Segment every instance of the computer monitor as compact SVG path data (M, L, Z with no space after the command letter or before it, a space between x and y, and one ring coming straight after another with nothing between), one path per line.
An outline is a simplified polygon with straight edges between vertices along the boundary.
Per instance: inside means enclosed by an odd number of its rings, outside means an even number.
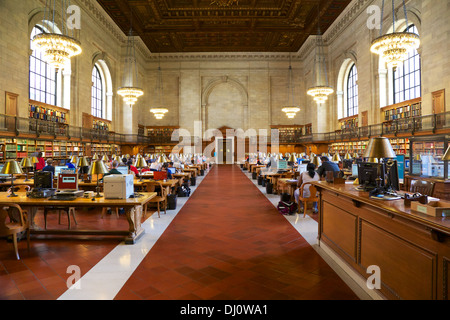
M61 169L65 169L68 167L64 166L55 166L55 176L58 176L61 170Z
M348 169L352 168L353 160L351 159L344 159L343 162L343 168Z
M385 164L385 170L387 177L387 187L389 187L396 191L400 191L399 184L398 164L396 160L387 160Z
M358 163L358 178L360 185L367 189L375 189L377 186L377 178L381 176L381 183L380 187L384 187L384 177L385 175L384 164L372 163Z
M172 174L175 174L176 172L176 168L172 167L166 169Z
M34 174L34 188L37 189L52 189L53 187L53 173L49 171L36 171Z
M358 164L352 164L352 177L354 178L358 178L359 173L358 172Z
M128 174L129 170L128 166L118 166L117 169L121 174Z

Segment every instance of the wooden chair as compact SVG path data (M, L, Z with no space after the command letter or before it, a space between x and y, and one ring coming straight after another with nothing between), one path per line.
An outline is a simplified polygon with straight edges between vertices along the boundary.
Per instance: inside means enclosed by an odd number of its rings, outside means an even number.
M411 181L410 190L408 190L412 193L419 193L423 195L432 196L434 191L435 183L430 181L420 180L413 180Z
M24 213L19 205L15 204L8 204L8 206L0 206L0 236L12 236L14 248L17 260L21 259L20 258L18 253L17 238L18 233L26 231L27 235L27 246L29 251L30 245L30 229L28 216ZM11 209L15 209L14 211L18 212L18 216L13 219L10 215ZM10 222L7 221L9 217ZM19 221L13 221L17 219Z
M146 192L158 192L157 196L150 200L149 203L157 203L158 217L160 217L160 209L161 203L163 204L164 212L166 215L167 203L167 196L169 193L169 187L164 187L160 181L152 181L150 182L146 182ZM147 203L144 208L144 212L146 215L147 211Z
M68 220L68 229L71 229L71 222L70 215L71 217L71 214L76 225L77 223L75 213L75 207L66 207L60 206L62 207L56 206L48 206L44 207L44 219L45 229L47 229L47 216L49 212L54 211L58 211L58 223L61 224L61 211L62 211L66 212Z
M316 187L310 184L310 182L308 183L303 183L300 188L299 201L299 209L300 207L300 203L303 203L304 217L306 216L306 212L308 207L307 204L310 203L318 202L320 200L317 196L317 191ZM304 197L304 189L305 185L309 185L309 188L310 196L307 198Z

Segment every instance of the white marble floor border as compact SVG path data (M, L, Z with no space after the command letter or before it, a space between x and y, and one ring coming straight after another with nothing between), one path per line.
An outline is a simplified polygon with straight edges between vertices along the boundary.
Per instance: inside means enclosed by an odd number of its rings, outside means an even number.
M162 211L159 219L157 211L142 224L145 232L134 245L128 245L121 243L116 247L98 263L85 274L81 271L82 277L69 289L58 298L58 300L113 300L114 298L142 261L160 237L189 199L191 197L177 197L177 208L174 210L167 210L166 214ZM197 176L196 185L191 187L191 196L195 191L209 172L207 169L204 176Z
M312 247L327 263L336 273L353 291L361 300L378 300L382 299L379 294L367 288L365 282L361 276L354 271L342 261L327 247L318 243L318 223L307 214L304 219L302 213L290 216L284 216L299 233ZM266 188L259 185L257 180L252 178L252 174L247 171L241 170L252 182L267 198L274 206L276 208L280 199L280 195L272 194L267 194Z

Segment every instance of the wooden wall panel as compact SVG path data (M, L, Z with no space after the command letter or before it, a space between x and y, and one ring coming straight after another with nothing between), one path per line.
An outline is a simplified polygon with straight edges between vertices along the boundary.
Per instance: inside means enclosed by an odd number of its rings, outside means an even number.
M332 239L331 245L335 246L349 257L352 261L356 262L356 240L357 220L356 216L335 206L328 202L323 202L323 214L322 235L331 240Z
M375 265L379 267L381 271L382 291L387 296L391 295L395 298L421 300L428 300L436 298L436 287L435 289L437 267L436 266L437 256L403 239L367 222L362 221L361 226L361 240L360 259L362 268L366 270L368 266Z

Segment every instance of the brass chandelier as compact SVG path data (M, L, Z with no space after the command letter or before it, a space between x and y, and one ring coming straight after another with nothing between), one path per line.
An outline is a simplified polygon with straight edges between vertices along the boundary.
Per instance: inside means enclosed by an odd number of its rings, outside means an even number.
M67 0L47 0L44 12L44 22L48 22L51 21L51 30L46 30L42 33L35 36L32 40L32 48L42 52L45 61L57 71L64 68L65 65L69 62L72 57L79 55L82 51L81 44L78 40L74 38L72 28L72 36L69 36L69 29L66 22L67 20ZM62 14L61 17L61 33L56 32L55 14L56 6L56 2L60 2Z
M163 107L163 84L161 68L160 63L160 58L159 56L157 79L156 89L159 102L159 107L150 109L150 112L154 114L155 118L158 120L160 120L164 118L165 114L169 112L169 110Z
M380 36L372 42L371 52L380 55L382 59L386 62L389 67L395 68L402 64L404 60L406 60L410 51L414 49L418 49L420 45L420 38L417 34L409 32L395 32L395 13L394 0L392 0L393 31L393 33L382 35L382 23L383 19L381 19L380 32ZM408 27L408 21L405 1L403 0L403 6L406 23L406 27ZM382 12L381 17L383 17L384 7L384 0L382 1Z
M137 102L138 98L144 94L143 90L137 86L138 80L138 76L136 62L135 49L134 40L132 36L132 30L130 30L127 42L127 51L126 56L125 67L123 77L123 87L119 88L117 92L119 95L123 97L123 101L131 107ZM132 72L134 67L134 73Z
M282 110L286 115L289 119L293 119L300 110L300 108L299 107L295 105L294 98L294 87L292 81L292 73L291 58L289 55L289 66L288 89L288 105L284 107L283 108ZM289 103L292 101L292 104Z
M307 94L313 97L317 104L321 104L326 102L328 100L328 96L335 92L330 86L329 87L326 66L325 56L323 50L323 41L322 36L320 30L320 6L318 6L319 13L318 16L318 34L316 38L316 52L314 62L313 73L313 77L316 81L316 85L308 89ZM323 82L321 75L323 73L325 78L325 82Z

